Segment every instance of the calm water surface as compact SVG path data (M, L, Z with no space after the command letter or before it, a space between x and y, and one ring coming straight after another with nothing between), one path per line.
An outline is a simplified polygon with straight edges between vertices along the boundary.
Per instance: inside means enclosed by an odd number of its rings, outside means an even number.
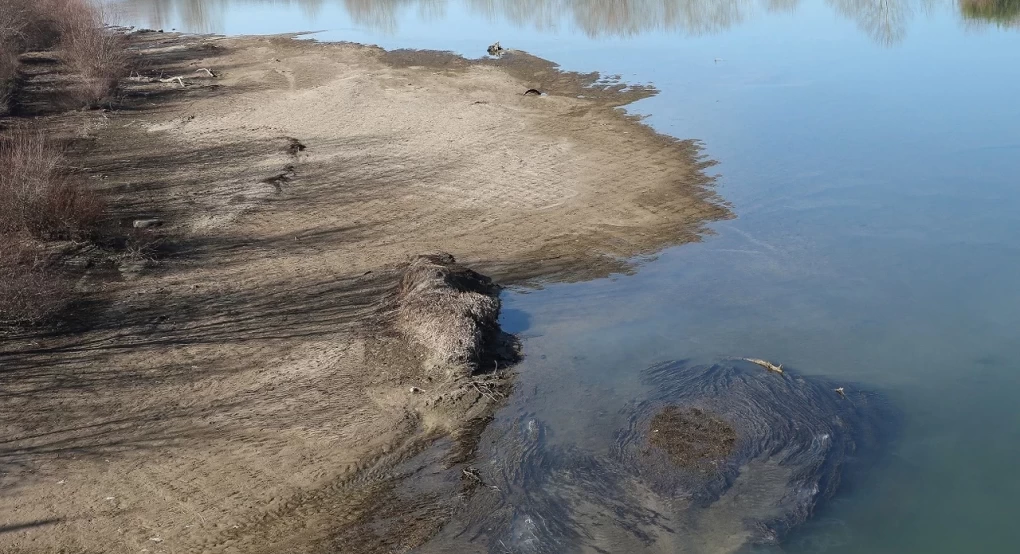
M547 423L551 440L598 450L610 437L609 415L643 392L637 373L652 363L672 359L712 360L733 354L775 359L806 373L865 383L883 392L904 412L905 426L888 459L852 490L845 491L784 546L789 553L994 553L1019 551L1020 447L1020 65L1020 3L1013 0L648 0L619 1L573 0L136 0L117 3L127 24L229 34L323 30L316 38L376 43L383 46L450 49L475 57L493 40L557 61L567 69L619 74L625 81L655 84L663 93L631 107L662 132L704 141L706 155L718 161L719 189L739 218L716 225L705 242L667 250L633 275L508 294L506 325L524 336L526 352L515 399L495 423L496 428L526 413Z

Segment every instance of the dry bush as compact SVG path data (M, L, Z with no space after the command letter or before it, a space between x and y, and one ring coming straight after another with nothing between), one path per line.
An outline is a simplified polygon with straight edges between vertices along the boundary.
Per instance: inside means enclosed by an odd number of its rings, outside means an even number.
M63 9L70 0L6 0L11 3L20 14L22 21L22 32L20 44L23 51L32 50L45 50L55 46L59 38L59 22Z
M0 97L10 94L10 84L16 72L17 55L27 50L59 46L60 56L73 76L73 85L70 89L71 102L80 105L95 106L108 101L116 90L119 80L129 73L130 61L122 36L106 30L104 18L105 13L101 4L94 0L0 0L0 93Z
M401 284L398 311L398 327L406 336L426 349L428 353L430 369L445 371L448 377L469 376L474 370L487 345L493 343L500 334L498 319L500 309L499 288L488 278L457 264L452 256L445 253L415 258L405 270Z
M40 238L74 238L89 234L96 226L104 211L102 199L79 178L68 173L62 166L64 160L60 152L49 146L41 133L17 130L0 139L0 232L7 235L27 233Z
M105 26L103 8L92 0L64 0L64 4L56 14L60 36L60 46L61 56L78 80L73 92L76 100L87 106L95 106L109 101L115 92L120 80L129 73L130 61L123 36L109 31Z
M0 4L0 115L5 114L9 105L11 95L17 73L17 57L22 48L26 20L21 6L15 1L8 2L4 0L4 4Z
M45 259L37 245L10 237L4 237L0 242L0 325L38 323L48 318L67 305L71 297L72 283L67 279L51 271Z

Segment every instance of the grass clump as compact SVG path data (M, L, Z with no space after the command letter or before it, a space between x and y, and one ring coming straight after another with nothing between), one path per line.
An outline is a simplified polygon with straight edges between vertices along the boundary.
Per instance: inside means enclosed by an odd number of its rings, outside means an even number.
M500 309L499 288L489 278L461 266L448 254L418 256L406 268L401 283L398 308L398 326L403 333L428 352L428 364L432 370L445 371L448 377L469 376L474 371L487 346L493 343L500 334L498 319Z

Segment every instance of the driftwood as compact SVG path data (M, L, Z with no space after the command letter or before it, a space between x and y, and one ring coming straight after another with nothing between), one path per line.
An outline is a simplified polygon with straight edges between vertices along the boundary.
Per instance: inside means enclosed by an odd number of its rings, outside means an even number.
M783 374L783 368L782 364L777 365L770 362L766 360L753 358L737 358L763 367L768 370L779 374Z
M163 83L171 83L176 81L180 84L183 89L186 85L181 76L176 77L172 77L164 79L158 79L158 82Z
M132 73L128 78L128 80L136 82L155 83L162 83L166 84L173 83L177 83L184 89L187 85L182 76L163 77L161 73L159 77L144 76L140 74ZM202 68L196 71L196 73L205 71L210 77L217 78L218 74L206 68Z

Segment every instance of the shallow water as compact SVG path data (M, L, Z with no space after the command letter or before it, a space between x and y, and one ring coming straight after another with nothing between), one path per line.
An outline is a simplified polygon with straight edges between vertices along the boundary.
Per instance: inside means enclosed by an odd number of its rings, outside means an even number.
M880 465L788 540L785 553L1013 552L1020 536L1013 509L1020 490L1015 464L1020 458L1020 367L1015 349L1020 322L1020 103L1020 14L985 9L986 19L974 18L979 7L1017 5L1007 1L972 4L933 0L636 0L621 2L570 0L275 0L134 0L114 3L126 24L199 32L264 33L325 30L315 38L375 43L383 46L450 49L476 57L494 40L556 61L568 69L618 74L627 82L653 83L663 92L632 107L660 131L704 141L706 155L718 161L719 189L739 218L718 224L705 242L668 249L633 275L507 294L505 324L525 338L526 353L514 399L488 432L495 436L523 416L544 422L547 442L596 452L611 442L622 406L649 393L639 377L643 369L667 359L709 361L732 355L776 359L804 373L865 384L884 393L903 413L903 430Z

